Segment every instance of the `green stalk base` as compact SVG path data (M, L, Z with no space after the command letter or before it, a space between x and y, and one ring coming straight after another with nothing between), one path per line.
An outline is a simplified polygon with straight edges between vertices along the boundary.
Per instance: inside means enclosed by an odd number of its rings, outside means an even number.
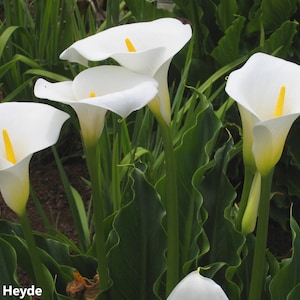
M268 175L262 176L261 191L261 196L259 209L258 216L254 256L252 270L250 286L250 290L248 300L258 300L262 299L262 295L263 287L265 282L266 274L266 258L265 258L267 242L268 230L269 216L270 202L271 188L273 173L273 169Z

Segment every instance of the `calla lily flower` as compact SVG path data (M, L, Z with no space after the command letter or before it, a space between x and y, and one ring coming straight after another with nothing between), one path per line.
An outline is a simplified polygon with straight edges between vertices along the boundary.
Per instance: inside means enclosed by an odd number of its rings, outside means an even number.
M17 102L0 103L0 126L3 136L0 140L0 190L6 204L18 215L22 215L25 211L26 204L29 196L29 163L33 153L37 152L50 146L56 143L63 123L69 118L68 114L45 104Z
M167 300L201 300L199 299L208 300L206 299L213 300L228 300L228 298L220 286L210 278L207 278L199 274L199 270L190 273L181 281L179 282L168 297Z
M241 69L235 71L230 74L225 89L228 94L238 103L241 113L243 129L244 133L243 137L248 149L245 149L246 160L251 161L253 156L256 167L262 176L269 174L279 160L281 156L287 135L293 123L300 114L300 103L299 99L300 91L300 66L294 63L262 53L257 53L250 57Z
M136 72L149 75L155 78L159 83L159 89L158 98L149 104L149 106L156 116L162 116L168 125L170 121L170 103L167 79L167 74L171 60L176 53L180 51L185 44L190 40L192 34L190 25L185 25L177 19L169 18L163 18L148 22L143 22L123 25L114 27L101 32L78 41L61 53L60 58L73 62L77 62L86 66L88 65L88 61L100 61L110 57L126 68Z
M35 96L68 104L74 109L77 114L81 128L81 131L84 142L88 145L95 144L98 140L102 131L107 110L114 112L124 118L134 111L143 107L157 95L157 82L151 77L144 75L138 74L119 66L100 66L87 69L77 75L73 81L67 81L55 83L51 83L43 79L38 79L35 85L34 90Z

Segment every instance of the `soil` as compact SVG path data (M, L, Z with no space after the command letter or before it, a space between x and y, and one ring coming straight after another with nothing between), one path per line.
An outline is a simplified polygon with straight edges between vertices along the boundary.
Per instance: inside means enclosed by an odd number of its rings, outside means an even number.
M44 164L38 163L32 163L30 169L30 179L32 187L44 210L52 226L56 229L64 233L68 237L75 242L78 241L73 223L71 214L57 167L55 161L52 162ZM76 158L64 163L64 169L72 186L76 187L76 188L82 197L85 203L87 203L91 194L90 189L84 181L84 178L88 180L88 172L83 158ZM33 229L38 231L45 232L46 229L43 223L35 205L32 199L29 198L27 206L28 215ZM18 220L17 215L8 208L1 198L0 207L0 217L8 220L17 222Z

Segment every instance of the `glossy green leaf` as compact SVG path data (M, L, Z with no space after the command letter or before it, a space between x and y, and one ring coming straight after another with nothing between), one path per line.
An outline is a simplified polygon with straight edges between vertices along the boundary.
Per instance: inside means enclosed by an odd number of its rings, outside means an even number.
M239 287L232 281L232 277L236 268L242 263L239 255L240 249L245 242L245 238L236 230L231 219L231 208L236 196L235 191L228 179L226 175L227 166L231 156L232 140L228 139L220 149L218 149L215 155L215 165L205 176L204 180L198 179L200 183L198 187L203 197L203 206L207 212L208 218L204 225L204 229L207 235L210 245L210 250L201 261L203 265L208 265L217 262L225 262L227 266L225 273L221 272L222 275L218 275L218 279L224 288L230 299L238 299L240 291Z
M6 45L6 44L15 30L19 28L19 26L9 26L11 27L7 27L3 33L1 34L0 39L0 57L1 57Z
M288 295L287 300L298 300L300 295L300 283L298 284L294 287L293 288L289 294Z
M290 223L292 234L293 241L292 244L292 254L291 258L287 259L286 263L272 280L269 287L272 300L276 300L289 299L289 295L291 295L291 299L295 299L296 293L299 289L298 285L300 284L300 271L299 267L300 263L300 230L299 226L293 217L291 215ZM298 298L299 298L300 294L297 294Z
M62 163L55 147L53 145L52 149L61 179L64 186L65 191L66 195L71 211L74 222L79 239L80 246L83 251L87 251L90 244L90 235L87 215L85 209L82 198L75 188L70 185L66 174L62 165Z
M45 70L41 69L31 69L27 71L26 70L25 74L34 75L40 77L47 78L56 81L66 81L71 79L59 74Z
M220 3L217 8L217 21L219 24L222 30L224 31L231 25L234 20L236 13L237 15L238 9L238 5L236 0L222 0L224 1L220 1Z
M2 78L5 74L6 73L13 67L16 62L15 60L12 60L8 62L2 65L1 64L0 71L0 78Z
M181 260L180 265L186 267L182 274L187 272L191 268L196 268L196 259L201 255L207 251L207 243L205 243L205 235L203 235L202 226L204 216L200 210L203 201L199 191L195 188L193 178L196 171L200 168L206 168L215 144L215 140L218 135L221 124L215 115L210 105L206 103L203 97L202 102L203 104L199 106L194 125L183 134L181 143L175 151L177 167L178 196L180 216L180 245L181 252L180 256Z
M182 127L186 129L182 134L182 138L179 145L175 150L175 157L176 161L179 216L180 264L180 276L183 277L188 271L197 268L197 259L208 251L208 245L202 225L206 217L201 210L202 201L202 197L195 186L194 177L197 171L202 170L202 174L210 165L209 161L221 126L220 120L216 116L211 106L203 95L201 101L196 110L188 117L193 118L186 123L190 124L190 128ZM157 188L163 200L165 198L165 177L158 184Z
M1 232L1 238L8 242L15 250L17 257L17 264L21 266L23 270L25 270L28 277L30 278L34 278L34 275L30 259L28 252L27 246L23 238L14 234L2 234ZM9 223L5 224L4 222L1 222L1 226L6 225L4 226L9 226Z
M297 8L297 0L288 0L284 1L278 0L263 0L262 3L262 19L264 26L267 30L271 30L280 27L283 22L290 19L290 18L295 12Z
M252 270L253 258L255 243L255 237L253 234L249 234L246 239L245 244L243 244L243 246L241 250L241 256L242 260L240 266L239 264L235 270L235 282L237 282L240 288L240 294L239 299L247 299L249 294L250 286L251 274Z
M135 168L132 172L132 184L133 200L123 207L117 215L113 224L113 230L110 239L117 237L117 244L111 250L108 255L110 270L110 275L113 281L113 287L109 292L111 299L156 299L153 290L153 286L165 267L164 257L166 246L166 237L161 225L161 220L165 213L158 196L154 189L146 180L142 172Z
M156 6L156 2L154 2L143 0L138 1L132 0L126 0L125 2L134 16L138 21L149 21L157 18L166 16L171 15L166 11L157 9Z
M235 60L239 58L240 50L240 43L242 30L244 26L245 20L244 16L240 16L226 29L225 34L219 41L217 47L213 50L211 54L214 59L222 66L230 63Z
M151 159L152 159L151 152L148 150L142 147L136 147L138 148L134 149L129 153L125 155L118 166L120 169L120 178L123 178L130 167L132 167L132 164L139 160L143 155L147 156Z
M12 285L16 287L19 286L17 280L16 274L17 266L17 259L16 252L13 247L10 243L1 238L0 239L0 267L1 273L0 280L0 284L1 290L4 284L5 285Z
M299 24L295 21L286 21L265 41L263 49L268 53L272 53L274 52L279 56L285 57L288 53L294 40L294 38L298 31L297 29Z
M7 102L11 101L16 98L19 93L20 93L30 85L31 85L31 84L33 80L31 77L30 79L29 79L25 81L14 90L8 95L3 99L3 102Z

